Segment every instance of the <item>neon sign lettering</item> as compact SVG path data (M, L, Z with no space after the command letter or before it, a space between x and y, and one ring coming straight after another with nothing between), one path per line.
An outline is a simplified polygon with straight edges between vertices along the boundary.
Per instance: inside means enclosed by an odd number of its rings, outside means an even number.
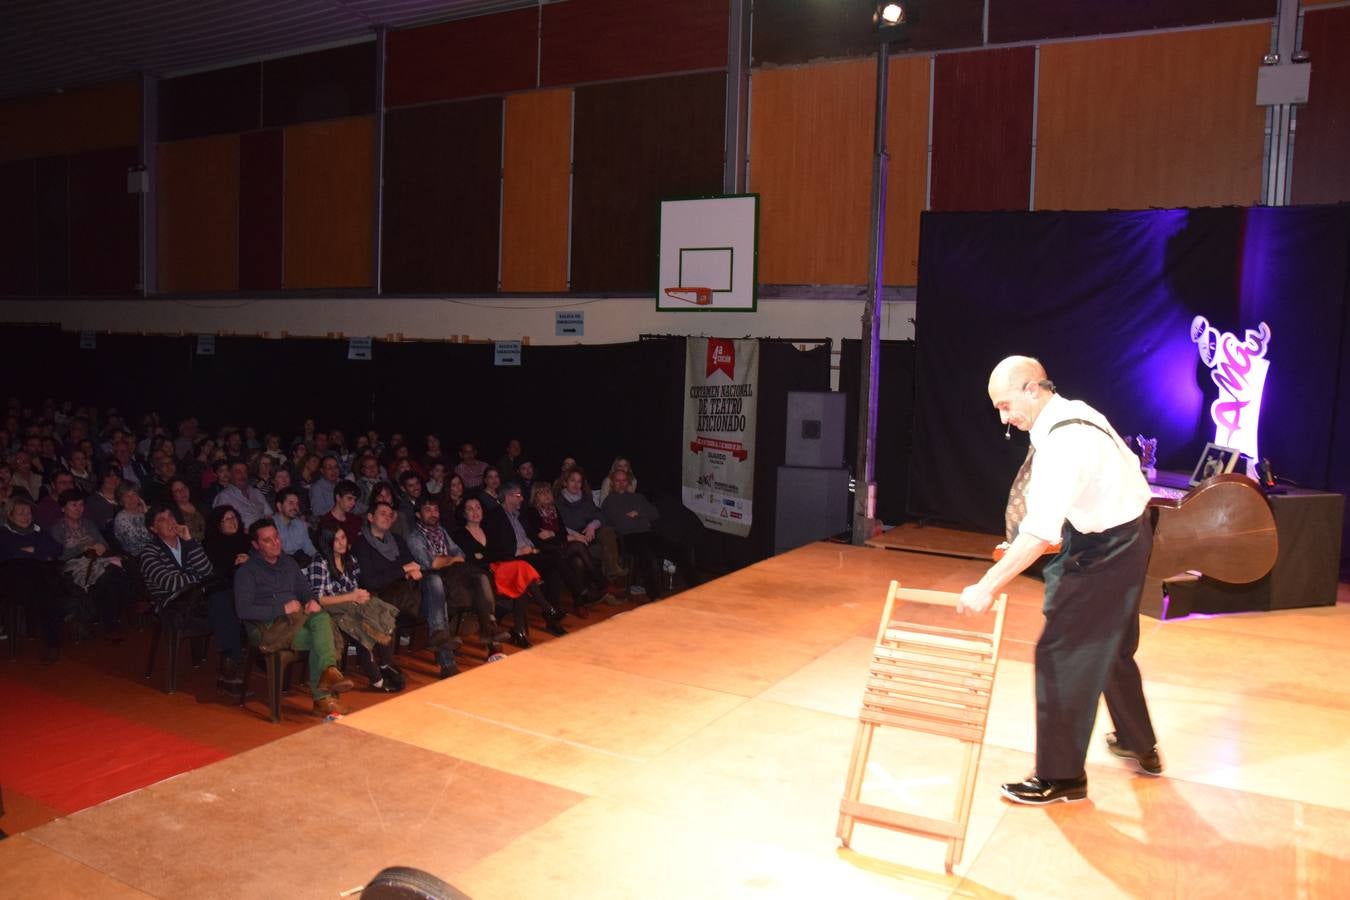
M1191 325L1190 336L1220 393L1209 409L1215 428L1215 443L1236 449L1254 460L1259 459L1257 444L1261 398L1269 366L1266 356L1272 332L1264 321L1255 329L1247 329L1242 342L1231 332L1221 333L1202 316L1196 316Z

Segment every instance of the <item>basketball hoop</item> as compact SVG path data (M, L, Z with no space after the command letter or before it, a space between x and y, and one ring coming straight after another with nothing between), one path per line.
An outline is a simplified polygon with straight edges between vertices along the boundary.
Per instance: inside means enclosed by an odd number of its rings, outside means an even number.
M669 287L664 290L665 295L671 299L689 303L700 306L711 306L712 294L712 289L705 287Z

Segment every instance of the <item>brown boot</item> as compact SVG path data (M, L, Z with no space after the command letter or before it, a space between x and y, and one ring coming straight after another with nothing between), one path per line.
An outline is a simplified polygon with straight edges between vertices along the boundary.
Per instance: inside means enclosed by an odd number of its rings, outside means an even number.
M327 696L313 700L313 715L322 717L347 715L348 711L334 696Z
M341 693L351 690L355 683L334 666L329 666L321 675L318 686L318 690L331 693Z

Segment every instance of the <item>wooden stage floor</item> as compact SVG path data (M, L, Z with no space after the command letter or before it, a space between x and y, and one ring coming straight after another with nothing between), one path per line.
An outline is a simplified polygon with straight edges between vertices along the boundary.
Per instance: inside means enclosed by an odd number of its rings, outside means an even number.
M1034 741L1031 648L1040 626L1040 584L1024 578L1015 583L964 861L951 877L941 873L944 844L858 825L851 851L840 848L833 832L872 641L889 579L914 587L957 591L983 570L980 561L817 543L522 653L35 828L0 844L0 897L339 897L391 863L424 867L477 898L969 897L1344 897L1350 876L1350 686L1342 662L1350 636L1350 603L1321 608L1162 622L1144 618L1140 658L1168 772L1157 780L1136 775L1104 751L1104 709L1088 761L1090 801L1040 809L1009 806L997 796L997 784L1029 773ZM892 730L875 745L864 800L943 815L957 769L951 744Z

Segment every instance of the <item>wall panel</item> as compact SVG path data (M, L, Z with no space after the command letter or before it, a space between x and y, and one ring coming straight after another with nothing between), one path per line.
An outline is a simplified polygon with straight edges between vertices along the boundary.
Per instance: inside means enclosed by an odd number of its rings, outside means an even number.
M915 285L917 280L920 216L925 207L927 189L930 62L927 56L908 56L889 60L887 146L889 157L885 235L885 264L883 279L886 284ZM868 170L868 204L870 212L870 164Z
M1309 90L1309 102L1297 108L1297 135L1293 147L1292 198L1295 203L1319 203L1350 202L1350 56L1345 51L1350 45L1350 6L1309 12L1304 17L1302 48L1309 52L1312 63L1312 78Z
M804 2L800 0L756 0L752 53L753 64L793 65L819 60L876 55L879 40L871 25L872 6L865 2ZM982 42L984 0L941 0L925 5L916 19L902 29L892 46L892 54L914 51L979 46Z
M1276 15L1277 0L1137 0L1127 3L1086 2L1082 0L989 0L988 26L990 43L999 43L1096 35L1272 18Z
M159 290L166 293L185 292L231 291L239 289L239 231L240 143L238 134L159 144L158 182L158 241Z
M1248 205L1259 201L1265 112L1254 104L1257 64L1269 45L1269 25L1259 24L1105 40L1052 44L1041 47L1039 110L1037 130L1036 209L1132 209L1156 207Z
M159 140L166 141L256 129L261 125L261 63L251 63L244 65L162 80L159 85L158 117Z
M137 146L119 149L96 151L71 157L69 161L69 179L70 291L75 294L129 294L138 291L140 254L139 227L139 197L126 191L126 171L140 158Z
M238 231L239 289L249 291L280 290L283 283L284 133L278 129L246 133L239 136L239 227Z
M0 161L75 154L101 149L138 145L140 140L141 94L139 78L109 82L57 95L44 95L0 102Z
M729 21L729 0L682 0L678 4L659 0L574 0L570 2L544 6L540 50L540 85L551 86L714 68L726 68Z
M750 189L761 194L760 279L766 283L809 284L865 284L868 280L871 180L875 102L875 62L861 60L791 69L756 70L753 81ZM919 214L924 205L927 138L928 58L916 56L891 60L887 138L891 161L888 180L886 281L913 285L916 277Z
M935 65L931 207L935 210L999 210L1028 208L1030 201L1031 156L1035 67L1035 49L1030 46L995 50L938 55Z
M505 103L501 268L502 291L565 291L567 285L570 156L572 129L572 90L562 89L509 95Z
M539 12L536 7L493 15L485 15L429 26L392 31L388 36L386 72L386 104L391 107L508 92L534 87L537 79L537 60Z
M656 290L659 201L663 198L719 194L722 186L725 74L715 72L599 85L577 89L575 96L574 162L571 270L574 291Z
M0 164L0 196L5 197L4 215L0 215L0 296L25 296L36 294L36 267L35 263L36 171L35 162L28 160Z
M373 120L368 116L295 126L285 129L284 188L284 257L283 286L287 289L370 287L373 281Z
M500 190L502 99L493 98L390 110L386 119L383 288L389 292L495 292L497 284Z
M70 240L69 157L60 156L40 159L35 162L35 199L36 215L34 232L35 238L36 288L39 295L68 294L70 286L69 252Z
M330 49L265 61L262 66L263 126L268 127L370 114L375 108L375 42L364 42Z

